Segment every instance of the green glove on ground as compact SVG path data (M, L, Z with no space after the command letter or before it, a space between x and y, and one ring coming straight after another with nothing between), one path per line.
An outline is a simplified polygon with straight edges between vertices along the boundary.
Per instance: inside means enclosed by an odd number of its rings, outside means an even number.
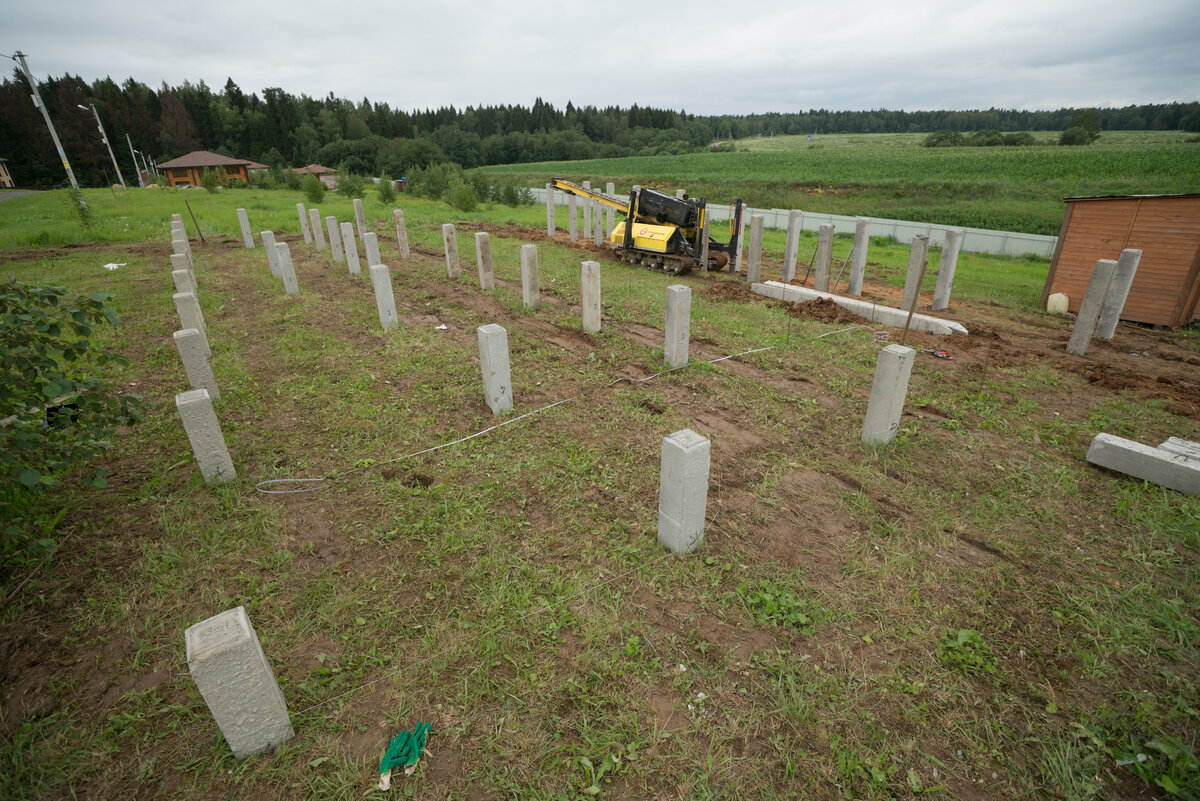
M380 774L389 773L394 767L412 765L417 762L423 750L427 734L430 728L431 724L420 721L412 731L401 731L390 741L382 756L380 766Z

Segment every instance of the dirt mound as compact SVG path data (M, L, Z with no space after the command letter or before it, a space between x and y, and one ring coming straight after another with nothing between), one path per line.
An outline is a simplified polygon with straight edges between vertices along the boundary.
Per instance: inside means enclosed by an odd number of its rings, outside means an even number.
M813 320L838 325L874 325L870 320L855 314L827 298L819 298L801 303L786 303L788 313L797 318Z
M748 285L739 282L727 281L710 283L701 290L701 294L705 299L719 301L752 301L762 298L750 289Z

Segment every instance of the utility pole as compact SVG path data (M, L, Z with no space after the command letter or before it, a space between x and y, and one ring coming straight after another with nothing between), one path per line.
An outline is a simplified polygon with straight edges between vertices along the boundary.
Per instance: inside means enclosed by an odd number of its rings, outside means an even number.
M17 50L13 57L18 62L30 85L32 92L31 96L36 107L40 110L47 125L51 136L61 160L62 164L75 191L79 205L84 211L88 208L74 174L43 101L40 97L36 81L28 68L24 54Z
M139 185L139 188L144 188L144 183L142 177L142 173L139 168L134 149L132 147L131 138L127 132L127 141L137 176Z
M141 160L143 174L147 176L151 176L151 172L148 161L147 155L141 151L135 151Z
M127 186L122 175L118 164L107 137L106 133L94 104L89 103L90 109L95 117L102 141L106 146L123 189L127 190ZM85 111L89 108L77 103L77 107Z

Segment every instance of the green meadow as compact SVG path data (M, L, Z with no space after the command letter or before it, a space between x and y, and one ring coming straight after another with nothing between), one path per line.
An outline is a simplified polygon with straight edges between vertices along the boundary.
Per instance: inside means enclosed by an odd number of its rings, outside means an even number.
M1051 235L1059 233L1067 196L1200 192L1200 137L1179 132L1105 132L1099 142L1083 147L1057 147L1055 132L1039 132L1034 135L1043 144L1019 147L920 147L924 134L876 134L773 137L736 141L736 151L682 155L668 158L641 157L485 167L486 174L519 179L537 187L554 177L656 187L671 191L684 187L691 195L730 204L737 196L756 208L800 208L815 212L897 219Z

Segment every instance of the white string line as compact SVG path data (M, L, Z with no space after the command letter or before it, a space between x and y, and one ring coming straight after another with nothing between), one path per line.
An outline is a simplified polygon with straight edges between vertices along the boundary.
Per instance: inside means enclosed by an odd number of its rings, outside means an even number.
M634 383L646 382L661 376L699 364L713 364L729 359L755 353L773 350L780 346L769 346L761 348L752 349L701 362L693 362L636 379L622 377L600 386L587 389L573 396L555 402L499 423L459 439L427 448L419 451L346 471L340 475L345 476L362 470L384 466L433 452L472 440L545 411L578 399L596 389L612 387L623 382ZM288 478L261 481L255 485L255 490L262 494L298 494L322 490L326 487L326 483L339 476L327 476L318 478ZM281 484L299 484L302 483L316 484L316 486L299 489L285 490L263 489L264 487Z
M667 551L655 559L640 564L628 570L596 583L589 587L544 606L540 606L518 617L517 623L523 623L533 616L556 608L649 567L653 566L677 554ZM424 665L438 657L444 656L452 650L452 646L437 653L431 654L415 663L403 665L385 673L377 678L300 710L294 714L301 715L389 678L402 670L416 668ZM692 535L687 546L693 551L719 519L722 509L722 486L718 478L716 512L700 531ZM491 631L487 631L484 635L489 636L508 626L501 620ZM637 381L644 381L655 376L651 376ZM764 348L753 352L774 349ZM714 361L731 358L727 356Z
M865 330L872 334L873 340L876 344L881 344L889 341L891 336L891 332L886 330L875 330L863 325L854 325L846 328L829 332L817 336L816 338L821 338L854 330L859 329Z

